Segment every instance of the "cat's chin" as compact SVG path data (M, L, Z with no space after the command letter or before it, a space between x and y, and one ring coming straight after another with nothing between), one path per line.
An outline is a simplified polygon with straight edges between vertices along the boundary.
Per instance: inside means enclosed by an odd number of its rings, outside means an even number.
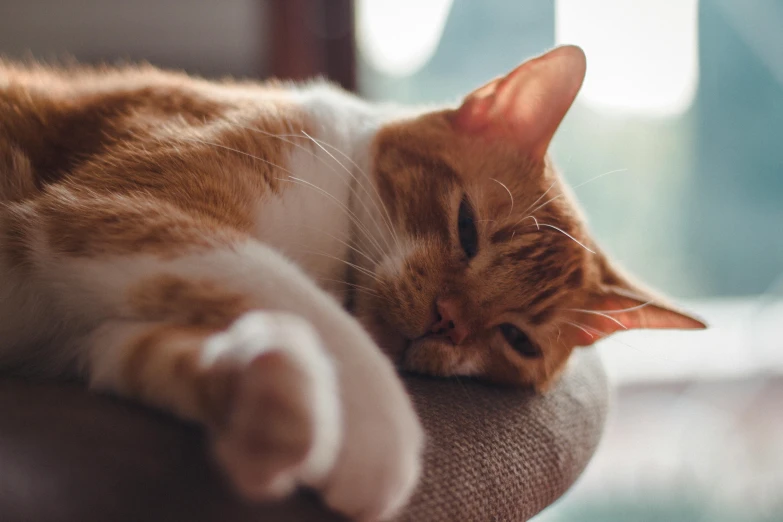
M380 348L391 360L396 367L403 371L432 376L447 377L458 375L469 375L474 373L475 368L464 359L465 350L458 350L451 340L444 336L424 335L412 339L406 336L381 316L376 315L370 318L360 318L361 322L370 333Z
M375 306L367 306L368 302L360 302L355 313L358 320L370 334L381 350L399 370L426 375L442 377L473 375L477 373L476 364L469 362L471 350L465 350L464 346L458 347L446 336L430 334L426 332L407 331L403 325L395 324Z
M465 353L460 350L446 337L428 335L410 341L398 365L403 370L432 376L447 377L459 375L472 375L474 368L461 356Z

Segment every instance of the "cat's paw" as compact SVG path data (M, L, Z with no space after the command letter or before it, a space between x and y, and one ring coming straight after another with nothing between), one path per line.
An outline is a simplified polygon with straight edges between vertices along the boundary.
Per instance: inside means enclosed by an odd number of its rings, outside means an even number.
M218 461L229 478L244 496L254 501L283 496L302 484L320 480L332 467L340 447L340 416L339 399L332 365L322 349L321 342L312 327L302 319L288 314L253 312L242 317L226 331L210 338L205 347L205 363L216 373L228 371L235 380L220 425L213 428L215 453Z
M424 434L413 407L399 378L385 359L378 360L383 366L365 364L358 368L354 367L342 372L340 381L343 411L343 440L342 447L334 468L324 483L316 485L327 505L355 520L368 521L387 520L395 515L407 502L417 484L421 469L421 459L424 443ZM377 349L373 346L366 346L366 350Z

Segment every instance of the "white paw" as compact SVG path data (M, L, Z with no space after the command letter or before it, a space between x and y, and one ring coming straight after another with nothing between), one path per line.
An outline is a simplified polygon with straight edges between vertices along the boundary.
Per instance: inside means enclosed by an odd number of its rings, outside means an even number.
M379 426L377 430L368 428L359 440L346 440L344 450L340 455L334 471L321 492L327 505L355 520L366 521L387 520L396 514L407 502L417 484L421 469L421 438L415 429L406 433L393 429L386 431L389 427L384 428Z
M332 363L325 354L321 342L310 324L297 316L279 313L251 312L239 319L225 332L213 336L206 342L202 363L216 373L228 370L236 380L227 408L224 424L215 429L215 453L225 472L242 494L251 499L265 499L285 495L300 485L320 481L332 468L340 448L341 430L339 396Z
M402 383L389 362L365 335L353 339L357 345L351 352L355 356L344 360L345 354L335 356L340 368L340 387L343 411L343 444L334 468L325 482L317 486L329 506L355 520L367 521L386 520L392 517L406 504L416 485L421 471L421 458L424 442L423 431ZM368 354L379 356L361 358L358 354ZM331 338L330 346L336 342Z

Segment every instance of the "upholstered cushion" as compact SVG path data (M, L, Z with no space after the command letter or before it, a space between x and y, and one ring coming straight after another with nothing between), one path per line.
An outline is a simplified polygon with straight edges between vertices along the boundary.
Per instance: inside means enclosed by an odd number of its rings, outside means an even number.
M274 505L249 505L240 501L227 489L206 456L203 438L198 429L131 403L87 393L76 385L31 383L12 379L0 380L0 519L6 522L171 521L205 522L284 521L327 521L340 519L325 512L315 496L306 493ZM534 396L528 392L491 387L464 380L449 381L411 377L405 378L428 434L423 481L399 521L518 521L530 518L561 495L582 471L596 446L604 421L607 392L604 375L595 354L586 351L575 358L560 383L545 396Z

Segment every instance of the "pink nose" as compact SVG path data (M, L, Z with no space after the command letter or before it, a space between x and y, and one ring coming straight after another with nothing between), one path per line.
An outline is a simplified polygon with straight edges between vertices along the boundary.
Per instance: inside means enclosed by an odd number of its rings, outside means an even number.
M459 316L457 304L454 301L445 299L438 299L436 303L437 317L430 329L430 333L447 336L456 345L461 344L470 333L464 323Z

